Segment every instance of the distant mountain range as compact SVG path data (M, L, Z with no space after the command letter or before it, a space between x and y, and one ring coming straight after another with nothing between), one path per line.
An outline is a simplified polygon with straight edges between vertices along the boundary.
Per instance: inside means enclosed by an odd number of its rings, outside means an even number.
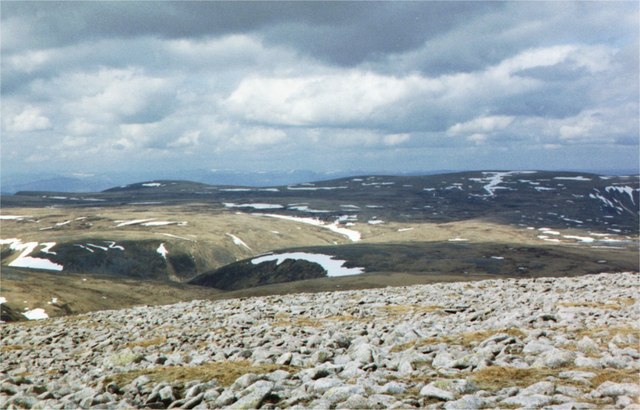
M3 173L0 184L0 192L6 195L21 191L94 192L101 191L116 186L131 184L137 181L145 181L158 179L171 180L186 180L208 184L219 185L260 186L272 186L292 184L361 175L384 175L407 176L430 175L441 174L454 171L448 170L370 172L366 170L347 170L328 172L322 172L306 170L260 171L243 171L223 169L206 170L201 168L193 170L170 171L87 173L28 173L16 174L8 172ZM603 175L631 175L638 174L639 170L627 169L614 169L610 170L589 170L585 172Z

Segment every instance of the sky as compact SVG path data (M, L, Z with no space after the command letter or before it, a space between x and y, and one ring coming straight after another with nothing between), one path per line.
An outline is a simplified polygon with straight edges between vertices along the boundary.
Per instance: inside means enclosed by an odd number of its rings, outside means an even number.
M430 2L162 2L140 1L102 2L14 2L1 1L1 113L0 166L3 174L30 172L93 173L113 171L216 169L251 171L301 169L318 171L361 170L384 172L487 169L638 169L639 160L639 2Z

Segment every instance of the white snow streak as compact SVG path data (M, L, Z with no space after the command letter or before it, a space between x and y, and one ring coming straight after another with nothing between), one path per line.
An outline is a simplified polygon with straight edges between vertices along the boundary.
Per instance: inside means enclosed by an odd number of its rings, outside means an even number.
M228 203L224 203L224 206L228 208L250 208L262 210L267 209L281 209L285 207L282 205L277 204L257 203L248 203L242 204Z
M250 261L255 265L265 262L275 260L277 265L281 264L285 260L289 259L296 260L304 260L318 264L327 271L327 276L331 277L357 275L364 273L364 268L349 268L343 267L345 260L337 260L332 256L321 254L316 254L301 252L294 252L289 253L261 256Z
M228 233L225 234L230 237L231 237L233 241L236 245L244 247L251 251L253 250L246 244L246 243L236 236L232 234Z
M167 258L168 250L165 248L164 243L161 243L159 247L158 247L156 251L166 260Z
M62 271L64 266L43 258L37 258L29 256L40 244L37 242L28 242L23 244L20 239L12 238L10 239L0 240L0 244L10 244L11 249L22 253L7 266L35 269ZM43 245L48 252L56 243L46 243Z
M361 233L357 231L350 229L340 227L337 221L332 224L327 225L322 221L318 219L314 218L297 217L275 214L262 214L256 213L252 215L263 216L287 220L295 222L307 224L330 230L337 233L345 236L349 239L354 242L361 240Z

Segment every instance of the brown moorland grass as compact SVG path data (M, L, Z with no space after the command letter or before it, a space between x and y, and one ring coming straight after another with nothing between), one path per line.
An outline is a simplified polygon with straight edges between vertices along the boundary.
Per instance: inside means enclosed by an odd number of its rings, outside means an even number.
M154 346L162 343L166 341L166 337L162 336L163 337L158 337L150 339L144 340L140 340L129 342L123 345L122 348L145 347Z
M527 387L537 382L545 380L549 377L557 377L560 372L574 370L595 373L594 377L588 380L588 385L567 380L558 381L559 384L573 385L586 391L597 387L607 381L618 383L639 383L639 376L637 371L633 369L602 369L578 367L565 367L558 369L544 368L515 368L500 366L490 366L475 371L469 375L470 380L476 383L480 388L493 391L499 390L506 387Z
M522 338L526 337L526 335L522 330L515 328L509 328L505 329L485 330L482 331L466 332L454 335L445 335L438 337L434 337L419 339L414 341L401 344L395 346L390 350L393 352L399 352L412 347L420 347L435 344L445 343L451 345L461 345L467 347L472 346L485 340L494 335L503 333L513 337Z
M128 384L139 376L146 375L154 382L183 382L198 380L204 382L214 380L224 386L229 386L239 377L245 374L251 373L258 374L265 374L278 370L293 371L295 367L269 364L253 366L247 361L227 361L223 362L213 362L195 366L160 366L149 369L143 369L113 374L107 378L120 386Z

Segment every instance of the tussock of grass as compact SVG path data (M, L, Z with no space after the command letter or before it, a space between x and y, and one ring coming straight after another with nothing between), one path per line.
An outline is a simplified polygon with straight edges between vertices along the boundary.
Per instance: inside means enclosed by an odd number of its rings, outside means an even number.
M578 340L586 336L594 340L594 341L602 346L607 346L616 335L626 336L631 335L635 335L637 339L640 339L640 329L630 326L619 326L617 327L602 327L586 328L575 331L575 336ZM629 347L636 348L638 347L637 343L621 343L619 342L615 344L621 348L625 348Z
M384 306L379 308L382 312L386 313L392 316L397 316L406 314L410 313L415 314L425 313L429 313L443 309L443 307L435 305L421 305L409 304L407 305L392 305Z
M636 299L632 297L619 297L621 298L617 298L611 299L615 302L625 306L629 306L633 305L636 301Z
M145 347L147 347L157 345L165 342L166 341L166 337L162 336L164 337L157 337L152 339L146 340L140 340L127 343L122 346L122 348Z
M3 345L5 346L0 346L0 352L6 352L10 351L23 350L28 348L27 346L21 345Z
M351 315L337 315L320 318L311 318L307 316L302 316L292 317L286 314L280 313L275 316L272 327L322 327L328 322L353 321L359 319Z
M114 374L107 378L121 386L126 385L141 375L146 375L154 382L178 382L182 383L194 380L206 381L215 380L223 386L229 386L239 377L247 373L262 374L268 373L278 370L282 370L289 371L292 367L268 364L253 366L247 361L228 361L224 362L216 362L208 363L196 366L160 366L149 369L144 369Z
M619 304L612 302L559 302L556 306L565 307L571 307L588 308L610 310L620 310L624 307Z
M450 335L420 339L410 342L397 345L390 350L393 352L399 352L412 347L420 347L435 344L445 343L451 345L461 345L467 347L471 347L499 333L504 333L514 337L521 338L527 337L525 333L519 329L515 328L507 328L509 329L488 330L484 331L466 332L455 335Z
M607 369L589 370L595 372L596 376L590 380L593 387L596 387L605 382L608 381L616 383L640 383L640 376L637 370L631 369L613 369L609 368Z
M558 369L540 368L515 368L499 366L490 366L478 370L472 373L470 379L483 389L493 391L508 387L525 387L543 380L547 377L557 375Z
M474 382L482 389L493 391L508 387L526 387L538 382L546 380L550 376L557 377L560 372L572 370L594 372L596 376L588 380L588 385L570 380L563 380L561 384L573 385L585 391L585 392L598 387L602 383L609 381L616 383L638 383L639 376L636 370L630 369L600 369L576 367L566 367L559 369L543 368L515 368L499 366L490 366L477 370L470 374L469 378Z

